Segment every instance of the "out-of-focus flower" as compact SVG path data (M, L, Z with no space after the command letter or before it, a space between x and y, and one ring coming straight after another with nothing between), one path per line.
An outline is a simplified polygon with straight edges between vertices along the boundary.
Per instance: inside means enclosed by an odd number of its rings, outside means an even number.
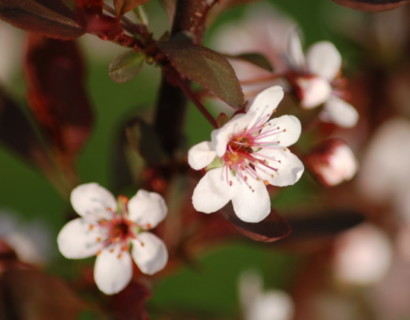
M7 23L0 20L0 42L7 45L2 45L2 52L0 56L0 82L3 84L9 84L13 75L17 72L18 68L19 60L23 56L15 53L22 52L22 32L16 28L12 26Z
M168 254L165 244L155 235L146 231L155 227L165 218L167 211L166 205L162 197L156 193L140 190L130 199L120 196L117 201L109 191L94 182L77 186L71 193L71 202L74 209L81 217L67 223L60 232L57 240L60 251L65 257L76 259L97 255L94 270L94 278L99 289L106 294L113 294L122 290L130 282L132 275L132 258L143 273L151 275L164 268L168 259ZM132 244L132 250L130 255L129 249Z
M293 318L294 308L294 304L290 296L286 292L279 290L268 290L264 292L262 290L262 281L259 275L254 272L249 271L242 274L239 281L239 292L245 320L289 320Z
M358 163L352 151L344 141L340 139L333 138L325 141L311 151L305 159L305 163L319 181L326 186L333 186L339 184L344 181L350 180L355 174L358 168Z
M336 245L334 261L334 268L336 279L343 283L354 285L369 285L379 282L386 274L391 264L392 258L392 251L390 243L386 235L379 229L371 225L366 224L355 228L339 236L336 241Z
M410 168L409 164L410 154L410 122L403 118L396 118L388 121L383 124L374 135L365 155L362 160L362 166L358 181L361 193L371 201L376 204L387 204L392 206L393 210L399 214L408 221L410 220L410 199L409 195L410 185Z
M300 121L296 117L286 115L269 120L273 112L283 97L283 88L275 86L265 90L258 95L246 113L236 115L222 127L213 131L211 135L211 141L204 141L192 147L188 154L188 161L191 167L196 170L206 168L207 172L195 188L192 199L195 210L210 214L220 209L231 200L236 214L241 220L248 222L258 222L262 220L270 213L271 207L270 198L266 186L269 184L277 186L286 186L296 183L302 175L304 168L302 162L286 148L298 141L301 131Z
M269 74L266 70L258 69L248 63L232 61L233 66L240 80L256 80L244 82L253 86L253 90L265 88L281 78L286 79L290 86L289 90L293 90L300 101L303 108L311 109L324 104L319 116L322 121L334 123L342 127L352 127L358 122L358 114L354 107L341 98L344 94L343 81L337 77L341 69L342 62L341 55L332 43L326 41L318 42L310 47L305 56L303 52L301 43L296 24L284 15L269 7L263 6L245 17L244 21L224 28L215 41L215 45L219 50L224 51L232 55L250 52L260 52L270 61L274 68L276 76L272 76L269 83ZM258 83L257 79L261 79L261 83Z
M300 100L302 107L306 109L311 109L323 104L323 109L319 115L322 121L334 123L342 127L350 127L355 125L358 120L358 114L354 107L339 97L343 94L336 89L336 78L341 69L342 58L336 47L332 43L325 41L318 42L312 45L307 51L306 56L303 54L300 37L296 31L290 34L288 54L289 68L287 75L288 80L297 88L296 92Z
M4 211L0 212L0 238L9 244L15 251L20 259L25 262L35 264L45 264L50 259L51 247L50 248L51 238L50 233L46 226L38 221L34 221L29 223L24 223L14 218L15 213Z

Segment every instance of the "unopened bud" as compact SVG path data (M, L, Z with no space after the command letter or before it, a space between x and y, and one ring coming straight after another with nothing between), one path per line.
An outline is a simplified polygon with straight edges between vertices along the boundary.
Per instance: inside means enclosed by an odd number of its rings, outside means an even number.
M306 165L319 182L326 186L333 186L339 184L344 181L350 180L354 176L357 171L358 165L357 161L352 151L344 141L340 139L333 138L325 141L320 145L312 150L310 154L305 159Z

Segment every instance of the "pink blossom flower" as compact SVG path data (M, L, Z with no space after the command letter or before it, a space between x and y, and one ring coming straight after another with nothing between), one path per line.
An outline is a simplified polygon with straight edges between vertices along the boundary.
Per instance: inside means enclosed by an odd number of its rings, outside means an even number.
M195 188L192 199L194 207L197 211L209 213L217 211L231 201L236 215L242 220L248 222L258 222L262 220L270 213L271 207L270 199L266 186L270 184L276 186L286 186L296 183L302 175L304 168L302 162L286 148L298 141L301 131L301 126L297 117L286 115L269 120L273 112L283 97L283 89L276 85L258 94L247 112L235 116L222 127L213 131L211 135L211 141L204 141L192 147L188 154L188 161L191 167L196 170L206 168L207 172Z
M153 228L165 218L167 209L163 198L157 193L140 190L130 199L123 197L118 197L118 203L110 192L96 183L88 183L76 187L71 194L71 202L74 209L81 217L68 222L59 233L57 240L60 252L67 258L78 259L97 255L94 271L94 279L99 289L106 294L113 294L122 290L130 282L132 275L132 258L143 273L150 275L155 273L164 268L167 262L168 256L165 244L156 235L146 231ZM131 245L131 254L129 251Z
M325 141L311 152L306 158L306 164L319 181L326 186L333 186L353 178L357 171L358 167L357 161L352 151L346 143L342 140L333 138Z

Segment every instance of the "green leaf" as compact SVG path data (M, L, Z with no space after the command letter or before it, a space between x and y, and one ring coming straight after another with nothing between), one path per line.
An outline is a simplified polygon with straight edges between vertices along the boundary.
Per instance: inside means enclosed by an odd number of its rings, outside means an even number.
M190 41L182 39L176 39L169 41L158 44L169 60L172 66L184 77L199 84L224 101L233 107L239 108L243 106L244 102L244 97L238 80L232 67L224 56L212 50L199 45L192 44Z
M133 51L128 51L123 53L118 56L110 63L109 68L109 75L112 80L118 83L124 83L129 81L135 77L141 69L143 65L146 56L141 53Z
M256 66L268 71L271 72L273 71L273 68L271 64L267 59L266 57L258 53L252 53L254 52L250 53L245 53L237 55L226 55L226 57L245 61L255 65Z

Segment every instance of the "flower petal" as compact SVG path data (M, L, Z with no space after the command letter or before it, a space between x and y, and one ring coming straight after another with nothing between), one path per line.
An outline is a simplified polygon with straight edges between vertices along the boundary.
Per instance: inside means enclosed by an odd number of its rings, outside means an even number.
M265 180L269 182L269 184L276 186L286 186L295 184L299 180L302 175L304 170L304 166L300 159L292 153L286 148L281 148L277 150L269 150L263 149L258 152L258 157L261 159L266 159L267 163L270 167L276 168L276 174L270 175L271 171L267 173L267 172L260 170L259 167L256 167L258 176L264 181Z
M116 211L116 201L113 195L106 189L102 187L96 183L86 183L78 186L72 190L71 195L71 203L74 209L77 213L85 218L90 220L97 221L101 219L110 219L112 216L112 211Z
M216 155L216 152L210 148L210 143L209 141L205 141L200 143L199 143L190 148L188 152L188 162L191 167L195 170L199 170L208 166L214 159Z
M327 122L331 122L341 127L352 127L356 125L359 117L358 113L354 107L350 104L343 100L337 97L332 95L324 106L324 108L320 115L321 120Z
M306 62L308 71L320 76L329 81L335 78L335 77L341 68L342 60L340 53L332 43L327 41L324 41L316 43L309 48L306 55Z
M299 30L295 27L290 34L289 36L288 47L288 57L291 69L304 69L305 67L305 59L302 47L301 39Z
M133 244L132 255L135 262L138 266L141 271L146 274L151 275L163 269L167 263L168 259L168 252L164 242L155 235L149 232L144 232L137 235L137 239L132 241Z
M226 167L209 170L197 185L193 193L192 199L194 208L198 211L206 213L211 213L217 211L227 204L236 190L237 182L230 185L228 183L233 177ZM228 174L228 177L225 175Z
M126 285L130 282L132 275L132 260L129 253L122 251L120 245L111 249L104 249L97 257L94 268L94 279L99 289L106 294L113 294L117 293L126 287Z
M265 120L262 122L266 122L271 116L273 112L277 107L279 103L283 98L284 94L282 87L278 86L274 86L264 90L256 96L252 104L247 112L248 116L252 117L251 121L247 124L247 128L251 128L254 125L258 123L260 124L261 120Z
M271 210L271 204L269 195L266 187L262 181L258 181L254 179L248 179L246 183L242 182L238 184L237 191L232 199L233 208L238 218L246 222L256 223L262 220L267 216L268 216Z
M210 146L211 150L215 150L217 156L222 157L226 150L227 145L231 137L236 133L240 132L246 128L249 122L249 115L244 113L236 115L223 126L220 128L212 131L211 136L211 141Z
M270 120L264 127L260 133L260 139L258 136L257 141L259 143L274 143L274 144L286 147L291 145L295 143L299 138L301 133L301 124L298 118L294 116L289 115L285 115L280 117Z
M57 241L59 250L66 258L79 259L89 257L95 255L103 246L101 240L105 239L105 229L99 227L88 222L82 218L77 218L67 223L58 234Z
M307 78L305 77L301 77L296 80L297 85L300 89L300 95L299 97L301 106L305 109L310 109L314 108L327 101L331 95L332 89L329 81L319 77L311 77Z
M137 223L146 229L151 229L158 225L165 217L167 213L167 207L164 200L162 196L157 193L153 192L149 192L141 189L129 200L128 205L129 219Z

